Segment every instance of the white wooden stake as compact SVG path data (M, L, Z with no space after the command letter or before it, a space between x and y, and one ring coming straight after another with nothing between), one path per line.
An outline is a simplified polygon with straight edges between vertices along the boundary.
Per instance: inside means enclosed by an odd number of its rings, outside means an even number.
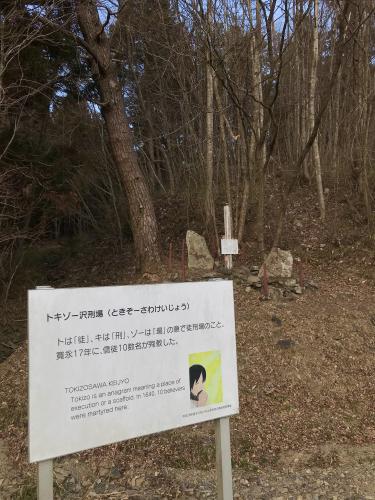
M225 205L224 208L224 227L225 239L231 239L232 237L232 223L231 210L229 205ZM233 260L232 259L232 255L225 255L224 257L225 263L225 267L228 269L232 269Z
M225 417L216 420L216 466L218 489L218 500L233 500L232 475L231 457L230 438L230 432L229 417Z
M38 462L38 471L37 492L37 496L38 500L53 500L53 459ZM49 286L37 286L36 289L40 290L53 288Z

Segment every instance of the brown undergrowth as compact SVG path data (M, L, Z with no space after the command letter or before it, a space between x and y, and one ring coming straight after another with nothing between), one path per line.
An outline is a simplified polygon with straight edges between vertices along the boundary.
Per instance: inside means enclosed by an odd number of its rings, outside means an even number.
M301 230L308 225L308 215L299 210L298 227L290 220L290 241L294 241L296 254L302 257L306 280L312 280L318 285L318 289L308 289L294 300L260 301L258 291L248 289L245 283L235 281L235 297L240 413L231 419L233 469L254 475L265 467L281 467L288 453L303 453L324 445L332 446L329 452L312 451L308 464L322 467L336 464L339 459L334 446L362 446L375 444L375 415L372 407L375 390L375 312L373 262L373 253L355 241L341 246L329 240L327 231L321 234L315 220L310 225L310 231ZM162 468L211 470L215 462L214 431L212 422L202 425L175 430L73 455L68 460L84 463L87 470L81 469L78 473L94 481L104 463L121 474L139 474L143 471L155 471L156 478ZM0 365L1 404L0 409L1 436L8 449L7 453L20 485L34 484L35 469L27 463L27 344L24 340L14 353ZM65 261L59 268L54 280L55 286L101 285L142 281L142 277L135 277L130 246L112 254L105 242L88 247L79 255ZM25 287L35 286L31 278L25 275L24 283L12 292L8 309L8 325L25 313ZM258 263L254 254L244 248L241 263ZM18 325L25 339L26 321ZM179 262L176 257L173 270L179 273ZM277 343L283 339L291 339L291 343ZM65 459L59 459L56 465L63 464Z

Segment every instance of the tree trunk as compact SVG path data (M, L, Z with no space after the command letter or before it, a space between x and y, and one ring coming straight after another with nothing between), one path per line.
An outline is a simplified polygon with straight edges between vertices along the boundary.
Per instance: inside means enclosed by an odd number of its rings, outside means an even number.
M296 50L297 56L297 63L299 67L299 71L297 75L298 82L296 82L299 88L298 99L299 117L298 115L299 125L299 141L296 149L297 153L297 159L307 140L307 127L308 123L307 119L308 113L308 83L307 79L308 69L308 61L305 55L305 42L308 32L306 24L306 19L304 19L303 6L303 1L299 0L296 6L296 22L299 28L296 34L296 40L297 46ZM309 160L307 157L303 164L303 179L310 184L311 178Z
M314 0L313 29L312 59L310 79L309 119L310 129L310 133L314 127L315 113L315 102L316 88L317 74L318 52L318 0ZM318 141L318 137L317 135L312 145L312 151L313 161L317 186L318 198L320 210L320 216L321 220L325 220L325 203L323 190L320 158Z
M238 223L238 242L241 243L244 237L250 196L251 163L255 146L254 134L252 133L249 139L249 143L248 145L241 117L239 111L237 115L239 135L240 135L238 143L238 154L240 166L242 173L242 193L241 204Z
M310 136L296 162L294 170L296 173L290 182L286 192L284 193L282 203L279 214L276 231L273 243L273 247L277 247L279 243L288 205L289 198L295 187L300 177L300 170L313 143L316 138L322 119L331 98L331 93L335 86L340 68L342 64L347 28L347 14L349 10L350 0L345 0L341 12L340 19L338 22L338 39L335 45L335 53L333 67L328 89L322 99L319 111L314 119L313 128L310 133Z
M223 152L223 166L224 170L225 186L226 201L229 206L231 211L232 209L231 188L229 168L228 159L228 152L226 136L225 131L225 117L222 102L217 83L216 78L214 81L214 89L217 102L219 116L219 120L220 134L222 144Z
M369 141L369 132L371 128L371 90L369 63L370 31L370 27L368 23L362 27L359 35L360 41L360 46L363 47L359 60L360 65L359 72L361 76L360 80L361 84L361 88L360 92L361 98L359 102L361 116L360 121L361 136L357 139L361 146L358 149L358 156L362 157L361 162L361 188L366 212L366 216L370 238L373 243L374 236L372 202L372 198L369 183L369 171L371 168L371 161L369 153L370 144ZM368 14L366 4L364 4L363 11L363 17L366 18Z
M133 140L125 110L121 85L118 78L116 65L111 61L110 41L100 21L96 4L89 0L81 0L76 3L77 18L91 59L92 72L101 96L101 109L105 121L114 160L119 171L123 186L128 200L130 212L130 221L133 234L137 263L137 267L144 271L156 270L160 265L160 252L158 228L152 200L144 177L138 163L136 154L134 150Z
M209 235L213 234L214 236L218 251L219 251L219 245L216 224L215 208L213 190L213 137L214 133L213 126L214 111L213 113L214 97L214 72L210 62L210 49L207 43L206 56L206 133L206 181L205 204L205 212L206 230ZM212 5L210 0L207 5L207 29L210 34L211 27L211 13Z
M257 238L259 253L264 254L264 203L265 173L264 169L266 158L266 151L265 142L262 136L262 132L264 123L263 100L261 57L262 34L261 29L261 24L260 5L258 0L256 3L256 22L255 33L252 39L253 72L252 77L253 92L255 97L254 108L254 122L253 126L255 133L256 145L254 149L254 154L252 161L255 167L257 184Z

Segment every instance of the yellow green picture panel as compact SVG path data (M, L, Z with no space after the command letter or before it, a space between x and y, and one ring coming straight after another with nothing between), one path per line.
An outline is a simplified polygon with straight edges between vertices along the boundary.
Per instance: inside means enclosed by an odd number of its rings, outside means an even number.
M189 355L190 394L191 403L197 406L203 406L221 403L223 400L222 375L221 362L221 351L209 351L207 352L193 353Z

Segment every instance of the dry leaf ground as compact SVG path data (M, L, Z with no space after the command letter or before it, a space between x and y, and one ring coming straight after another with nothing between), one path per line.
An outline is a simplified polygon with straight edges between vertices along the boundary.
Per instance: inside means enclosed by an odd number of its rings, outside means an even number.
M236 493L242 498L266 498L318 494L349 498L375 497L375 418L374 414L375 368L374 282L349 262L338 265L309 264L305 269L306 278L313 278L320 288L308 290L293 301L260 301L257 290L246 291L246 284L239 282L235 285L240 414L231 419L232 451ZM214 473L215 455L213 424L204 424L131 441L79 454L55 462L57 498L152 498L215 497ZM26 343L0 366L2 438L7 447L8 463L4 465L4 453L0 454L3 498L12 492L16 495L32 495L35 484L35 468L27 464L27 382ZM291 346L284 349L277 341L291 339Z
M231 419L232 455L235 494L237 498L300 498L375 499L375 416L374 412L375 378L375 291L374 253L361 244L357 228L350 224L343 204L339 215L343 223L337 228L327 225L323 228L312 216L308 197L291 208L284 246L303 259L305 279L318 283L318 289L310 288L293 300L261 301L258 290L248 289L246 282L235 281L235 294L240 414ZM116 252L108 242L87 241L77 252L68 241L55 246L52 253L55 258L27 268L20 283L15 286L0 320L2 346L0 353L4 359L17 343L19 348L0 365L1 402L0 407L0 498L35 499L36 469L27 463L27 366L26 323L26 289L48 283L58 286L83 286L136 282L130 246ZM55 460L55 497L68 499L111 498L122 499L197 498L216 498L214 426L209 423L129 441ZM260 259L247 248L237 260L237 264L260 264ZM173 235L174 248L180 248L181 231ZM176 250L174 271L179 271L179 257ZM328 213L336 213L328 201ZM46 244L46 254L51 256L51 249ZM168 240L163 244L167 256Z

